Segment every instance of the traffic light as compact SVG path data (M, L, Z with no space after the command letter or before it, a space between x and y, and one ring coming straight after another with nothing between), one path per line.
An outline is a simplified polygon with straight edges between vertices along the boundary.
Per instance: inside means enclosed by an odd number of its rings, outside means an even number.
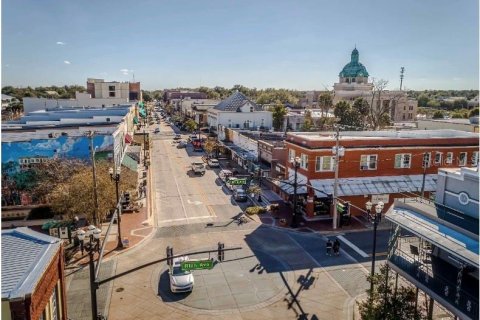
M224 244L220 242L218 242L218 261L222 262L223 260L224 262Z
M337 212L340 216L341 215L345 214L345 210L346 208L344 204L340 202L337 202L336 206L337 208Z
M349 202L345 202L344 207L344 214L346 215L350 215L350 204Z
M122 206L122 210L126 210L130 204L130 194L127 192L126 191L123 195Z
M167 261L167 265L172 266L173 264L173 248L169 246L167 246L166 251Z

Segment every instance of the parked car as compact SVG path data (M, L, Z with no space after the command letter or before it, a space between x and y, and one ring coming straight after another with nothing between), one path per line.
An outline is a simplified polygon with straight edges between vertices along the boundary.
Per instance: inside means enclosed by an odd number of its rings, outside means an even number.
M219 174L219 178L224 182L226 182L228 178L232 176L234 174L229 170L221 170Z
M158 128L157 127L154 131L155 134L160 133L160 129Z
M193 162L191 166L191 170L196 174L199 174L204 175L205 173L205 166L203 162Z
M172 266L169 269L170 288L172 293L185 292L189 292L193 290L194 283L194 279L193 274L189 271L183 271L181 268L181 262L189 260L188 256L181 257L175 258L174 257Z
M210 168L219 167L220 165L218 160L214 158L211 158L207 160L207 163Z
M180 141L177 146L177 148L186 148L187 144L186 142L182 141Z
M174 140L180 140L182 138L180 134L176 134L174 138Z
M234 191L233 196L234 194L234 199L237 201L246 201L248 200L247 195L244 189L242 188L236 188Z

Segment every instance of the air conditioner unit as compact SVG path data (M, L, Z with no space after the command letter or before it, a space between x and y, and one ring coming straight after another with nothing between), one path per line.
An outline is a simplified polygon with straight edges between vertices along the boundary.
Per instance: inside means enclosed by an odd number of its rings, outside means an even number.
M367 166L361 166L361 168L359 169L363 170L367 170L370 168Z

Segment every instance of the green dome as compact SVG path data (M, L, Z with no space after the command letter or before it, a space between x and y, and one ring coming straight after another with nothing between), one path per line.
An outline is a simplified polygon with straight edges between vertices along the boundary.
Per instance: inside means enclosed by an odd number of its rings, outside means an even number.
M351 62L344 66L344 67L338 76L342 77L368 77L369 75L365 67L359 61L359 53L357 49L356 48L352 51L351 56Z

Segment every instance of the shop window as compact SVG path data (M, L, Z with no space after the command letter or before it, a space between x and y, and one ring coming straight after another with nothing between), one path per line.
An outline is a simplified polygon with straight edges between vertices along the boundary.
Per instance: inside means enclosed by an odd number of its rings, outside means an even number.
M431 153L429 152L425 153L423 155L422 167L424 168L427 167L427 168L431 166Z
M471 160L471 164L472 166L476 166L478 165L479 157L479 153L480 152L477 151L473 152Z
M363 170L376 170L377 168L377 155L361 155L360 165L360 169Z
M467 152L461 152L459 155L459 166L465 166L467 162Z
M303 169L308 169L308 155L304 154L301 154L301 158L300 167Z
M315 170L316 172L329 171L333 171L334 165L334 157L330 156L317 156L316 159L316 163Z
M447 152L445 162L447 164L452 164L453 160L453 152Z
M410 168L411 162L411 154L396 154L395 157L395 161L394 168Z
M434 164L436 165L440 165L442 162L442 154L441 152L437 152L435 153Z
M291 163L295 158L295 150L293 149L289 149L289 156L288 158Z

